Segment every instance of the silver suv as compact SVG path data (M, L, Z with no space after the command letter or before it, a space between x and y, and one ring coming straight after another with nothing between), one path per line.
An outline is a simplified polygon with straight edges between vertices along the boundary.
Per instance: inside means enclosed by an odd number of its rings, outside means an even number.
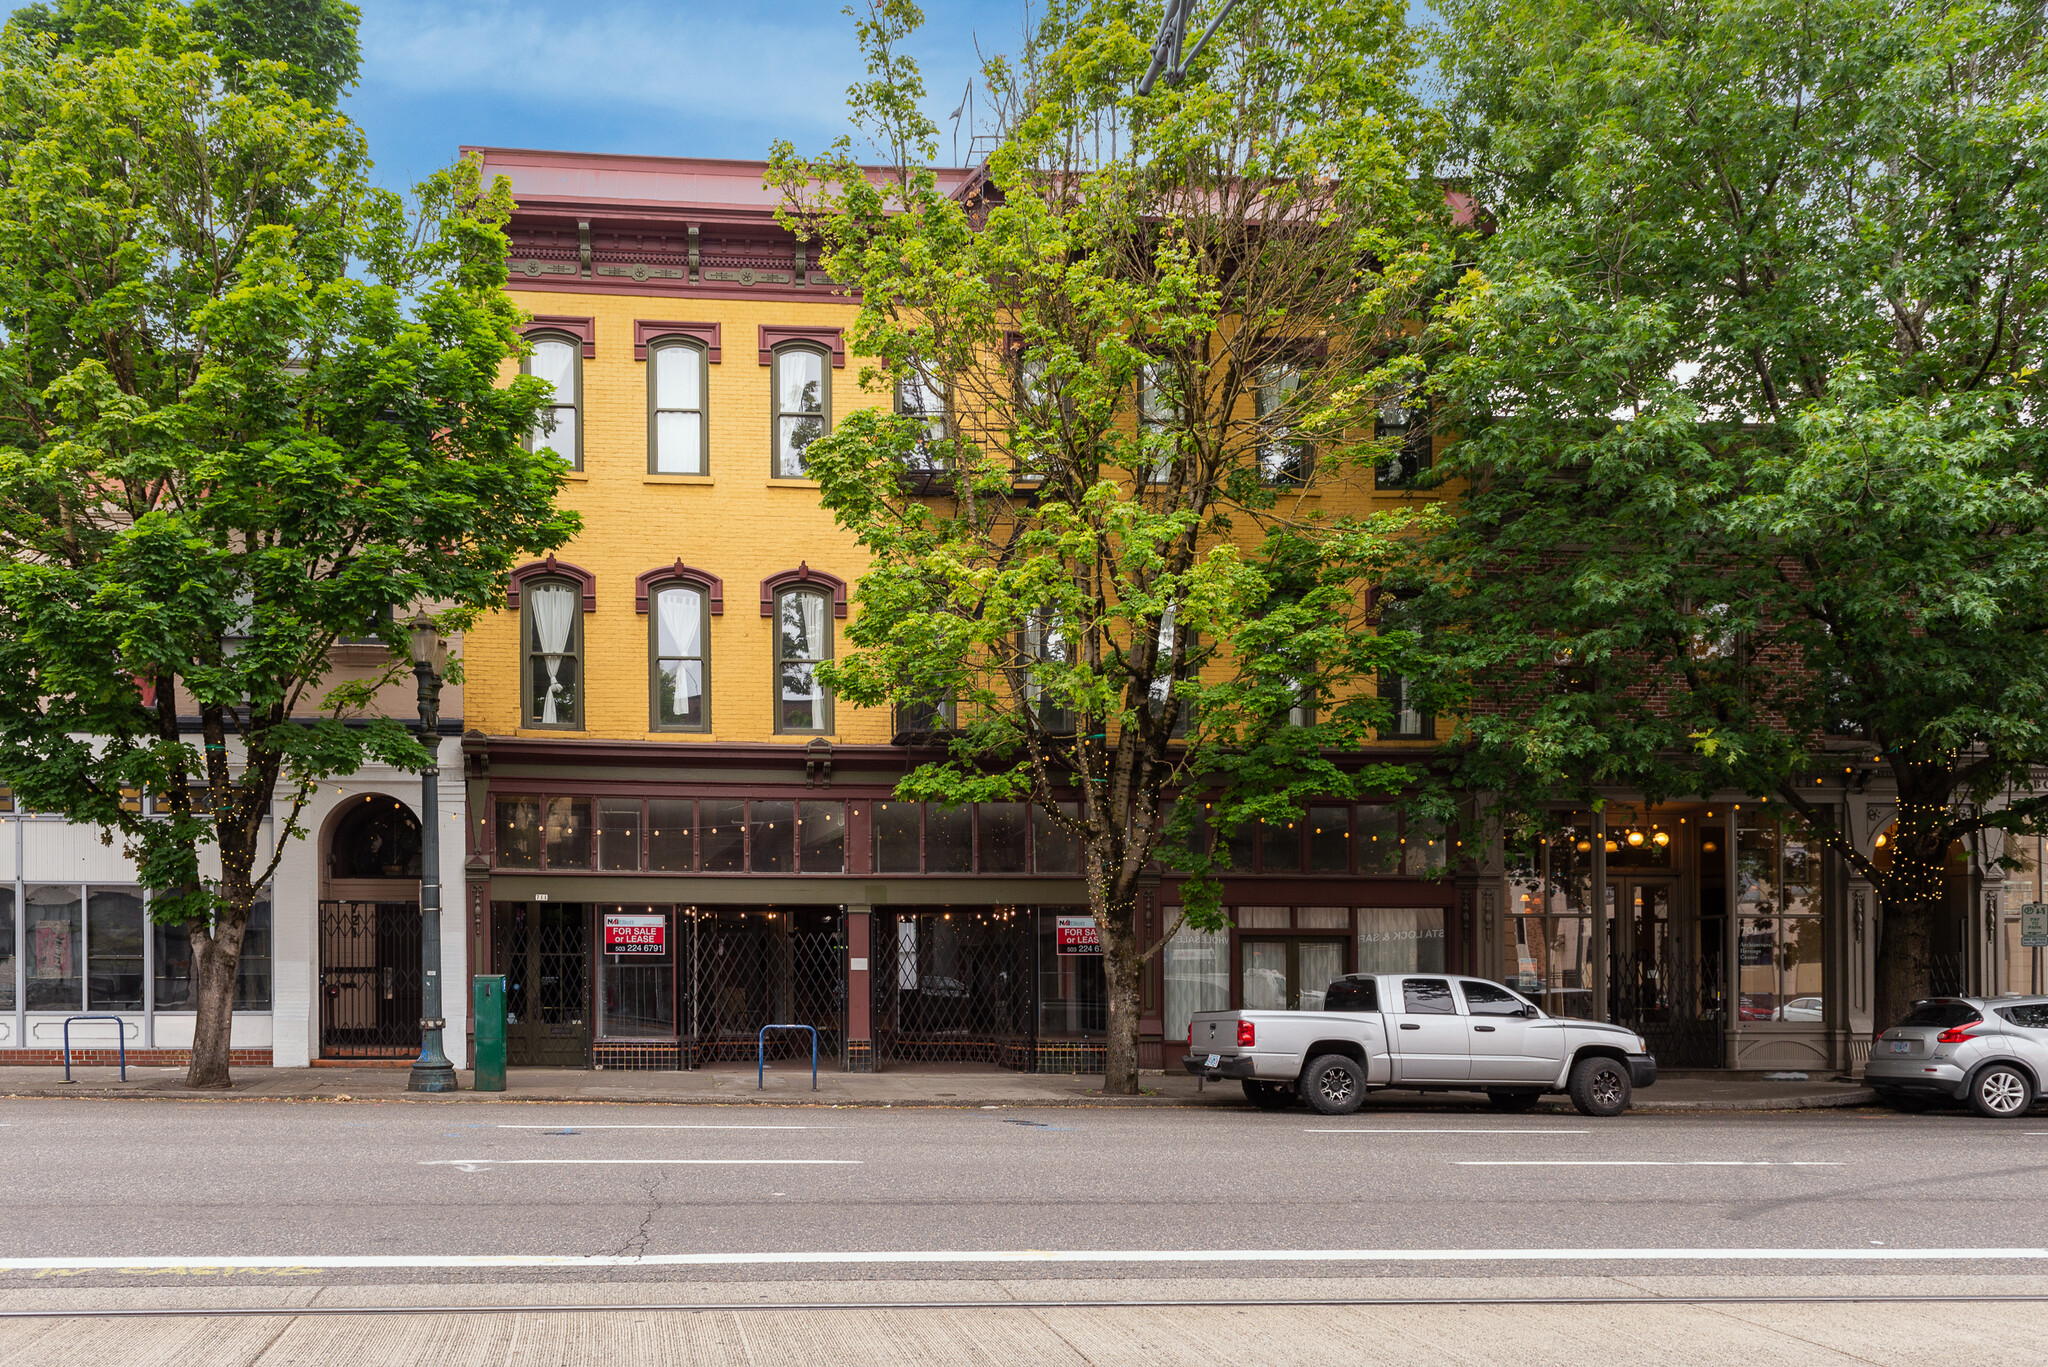
M1902 1110L1919 1110L1939 1099L1967 1100L1979 1114L1995 1119L2024 1116L2048 1083L2048 997L2009 996L1993 998L1940 997L1916 1002L1906 1018L1876 1039L1863 1079L1883 1103Z

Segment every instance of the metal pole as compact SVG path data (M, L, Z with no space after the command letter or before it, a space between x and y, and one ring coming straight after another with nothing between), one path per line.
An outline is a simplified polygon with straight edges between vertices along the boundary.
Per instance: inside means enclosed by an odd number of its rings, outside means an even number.
M429 750L429 761L421 772L421 862L422 1047L408 1077L407 1091L421 1093L452 1092L458 1088L454 1067L444 1052L442 1035L446 1022L442 1015L440 895L438 817L438 696L442 682L429 661L414 666L419 683L420 737Z
M1607 830L1604 807L1595 807L1591 813L1592 877L1592 1003L1588 1018L1599 1021L1609 1021L1608 997L1609 983L1608 960L1612 935L1608 920L1608 884L1606 874L1605 842Z

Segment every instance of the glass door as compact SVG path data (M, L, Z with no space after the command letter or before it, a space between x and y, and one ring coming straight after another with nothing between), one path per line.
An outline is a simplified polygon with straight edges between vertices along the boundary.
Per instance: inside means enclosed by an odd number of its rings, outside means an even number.
M1244 938L1240 947L1240 986L1242 1010L1321 1010L1329 982L1344 974L1346 941L1342 939Z
M601 961L597 1032L602 1040L672 1040L676 1037L674 920L671 907L632 906L601 909Z

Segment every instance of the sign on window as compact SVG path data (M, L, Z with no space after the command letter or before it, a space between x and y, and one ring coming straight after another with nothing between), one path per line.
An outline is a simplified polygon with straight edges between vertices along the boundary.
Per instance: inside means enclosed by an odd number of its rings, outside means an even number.
M1059 955L1098 955L1102 953L1099 929L1093 916L1058 916L1056 920L1056 950Z
M666 915L606 914L604 918L604 949L607 954L645 954L660 955L665 952Z

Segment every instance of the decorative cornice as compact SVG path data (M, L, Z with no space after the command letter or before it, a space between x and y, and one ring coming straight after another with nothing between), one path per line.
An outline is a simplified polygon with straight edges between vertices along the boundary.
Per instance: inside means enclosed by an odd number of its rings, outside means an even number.
M577 338L581 342L583 359L595 359L595 321L592 316L534 315L522 328L522 334L529 336L542 332L566 333ZM569 273L574 274L573 267Z
M636 319L634 325L634 360L642 361L648 360L648 346L659 341L680 338L693 340L705 348L707 361L713 364L721 363L721 324L717 322L673 322L640 320Z
M636 613L645 614L649 612L650 592L656 584L674 581L693 584L707 590L710 615L723 615L723 580L710 572L687 566L678 558L673 565L649 570L635 578L635 597Z
M769 576L761 581L760 615L768 618L774 614L774 600L777 592L792 586L801 585L831 589L835 619L845 619L848 614L847 584L844 580L827 572L809 569L807 563L800 563L799 567Z
M506 606L509 610L519 610L522 586L529 580L552 577L567 579L575 582L580 586L582 599L582 612L596 611L596 578L594 574L577 566L559 561L551 552L546 560L527 564L512 571L508 580Z
M831 363L834 368L844 368L846 360L843 327L830 327L759 325L759 363L764 366L772 364L774 348L792 342L806 343L828 349L831 355Z

